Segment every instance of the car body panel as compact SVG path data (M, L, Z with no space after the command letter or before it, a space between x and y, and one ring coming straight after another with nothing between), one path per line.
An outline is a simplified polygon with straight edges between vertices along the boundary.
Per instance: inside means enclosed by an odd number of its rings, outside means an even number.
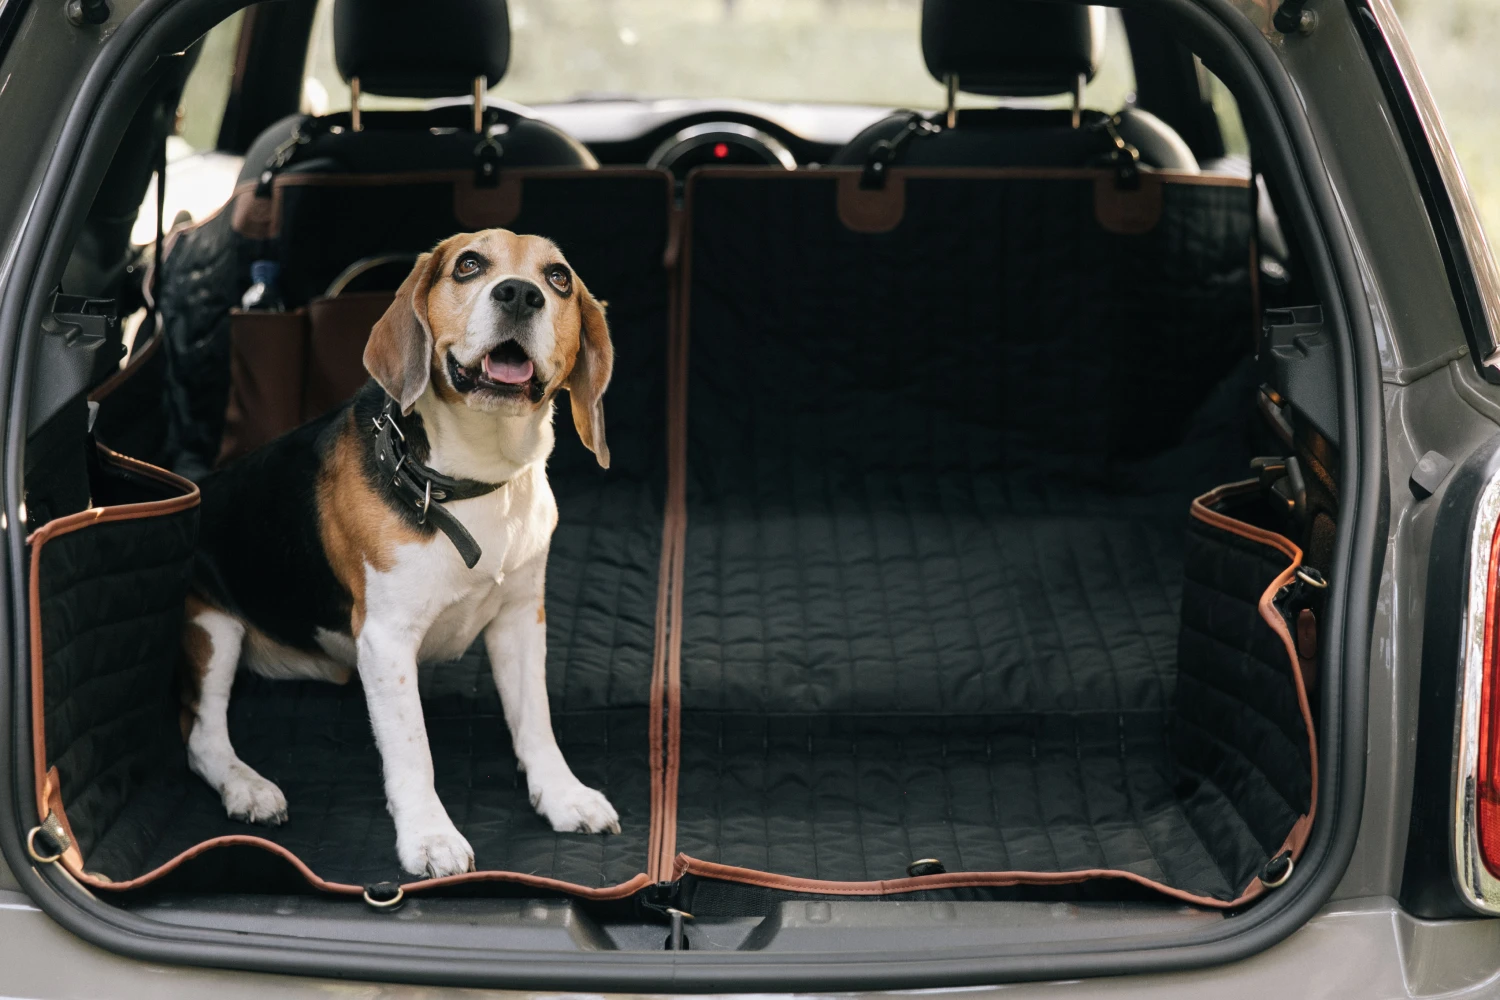
M1349 997L1361 1000L1406 1000L1413 997L1500 998L1500 922L1487 920L1420 921L1403 914L1391 898L1375 897L1345 901L1328 907L1289 939L1254 957L1227 967L1154 976L1023 984L1002 987L920 991L923 996L1032 1000L1095 997L1113 1000L1263 1000L1267 997ZM80 941L57 926L20 893L0 893L0 985L8 994L46 999L72 997L166 1000L211 995L220 1000L370 996L399 1000L410 998L559 996L555 994L392 985L155 965L124 958Z
M1385 424L1384 449L1366 460L1386 463L1389 528L1369 659L1369 729L1364 748L1368 773L1359 841L1332 899L1310 922L1282 942L1240 962L1195 971L1007 987L1004 996L1196 997L1339 996L1371 998L1443 995L1500 996L1500 920L1415 920L1397 907L1411 790L1427 557L1437 502L1417 500L1406 484L1412 467L1425 450L1437 450L1457 463L1493 436L1500 425L1500 391L1477 374L1415 172L1354 21L1360 1L1314 0L1320 23L1312 35L1284 38L1271 27L1271 0L1231 0L1274 45L1275 55L1295 83L1355 253L1381 367ZM377 991L384 997L459 994L429 987L364 987L337 980L164 966L114 955L65 932L19 891L19 880L0 863L0 992L14 995L67 996L314 996ZM0 119L7 133L35 137L35 142L0 144L0 193L0 247L12 254L64 116L99 45L141 2L116 0L108 25L79 30L66 23L58 4L30 3L22 14L0 76ZM986 987L928 994L992 992Z

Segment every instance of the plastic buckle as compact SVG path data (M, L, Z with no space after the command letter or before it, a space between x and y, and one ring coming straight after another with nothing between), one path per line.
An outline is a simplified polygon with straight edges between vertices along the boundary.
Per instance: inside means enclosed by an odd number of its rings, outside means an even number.
M861 175L860 188L866 190L878 190L884 187L889 166L894 160L897 146L890 140L882 139L873 145Z
M1124 139L1117 130L1118 117L1112 116L1104 119L1101 124L1114 148L1111 155L1116 175L1116 188L1120 190L1137 190L1140 185L1140 157L1139 150Z
M476 159L474 183L478 187L494 188L499 185L499 169L503 154L503 148L493 135L487 137L475 147L474 154Z

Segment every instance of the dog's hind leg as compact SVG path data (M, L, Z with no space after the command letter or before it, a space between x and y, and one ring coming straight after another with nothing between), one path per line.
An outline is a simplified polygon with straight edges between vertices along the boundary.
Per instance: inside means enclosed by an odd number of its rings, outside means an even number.
M183 694L184 712L192 714L187 740L189 767L219 793L230 818L252 823L278 825L286 820L288 806L280 789L237 758L228 736L227 709L245 635L245 626L237 619L190 598L183 638L187 667Z

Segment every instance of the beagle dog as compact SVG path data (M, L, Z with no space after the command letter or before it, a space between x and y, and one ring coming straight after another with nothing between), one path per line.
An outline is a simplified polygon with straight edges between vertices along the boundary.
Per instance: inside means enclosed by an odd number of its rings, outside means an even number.
M341 683L359 672L378 749L400 865L409 873L437 878L473 869L474 853L439 801L418 689L417 664L455 660L482 633L519 766L525 770L532 806L559 832L619 832L618 814L603 794L580 783L562 756L552 731L545 675L544 574L558 511L544 469L554 445L553 398L567 388L575 427L602 467L609 464L601 402L614 359L603 308L549 240L499 230L452 236L421 257L370 335L363 360L373 378L348 404L208 476L203 482L199 549L184 628L183 724L191 768L219 793L230 817L251 823L278 825L287 819L287 802L278 787L238 759L229 739L226 707L239 666L270 678L317 678Z

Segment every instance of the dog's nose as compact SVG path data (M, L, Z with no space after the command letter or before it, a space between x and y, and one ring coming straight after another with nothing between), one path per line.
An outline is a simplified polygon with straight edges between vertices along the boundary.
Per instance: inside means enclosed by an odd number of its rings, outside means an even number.
M545 298L540 288L532 282L517 278L510 278L499 283L492 289L492 296L499 304L502 310L519 319L541 309L545 304Z

